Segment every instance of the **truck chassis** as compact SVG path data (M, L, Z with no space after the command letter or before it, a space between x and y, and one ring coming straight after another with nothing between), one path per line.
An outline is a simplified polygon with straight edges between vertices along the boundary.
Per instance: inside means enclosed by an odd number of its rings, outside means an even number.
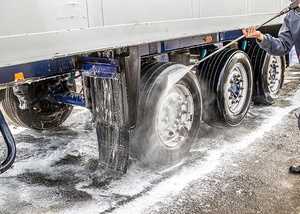
M200 64L197 68L190 70L189 66L242 35L241 28L229 30L205 33L192 34L176 38L166 37L162 40L124 44L117 47L85 48L85 51L54 54L51 58L46 54L40 57L32 55L21 62L19 58L11 61L12 56L6 56L7 60L0 64L0 86L5 94L2 104L5 113L15 124L38 130L52 129L63 123L71 113L73 105L83 106L91 110L96 129L99 148L99 159L103 168L122 173L127 171L129 156L155 166L167 166L181 160L189 151L195 138L200 135L199 128L202 121L211 126L239 126L246 115L251 102L268 105L273 104L277 97L283 84L285 67L285 57L269 55L259 47L254 40L242 40ZM0 173L6 171L13 163L16 153L16 145L1 112L0 117L0 128L8 149L7 159L0 165ZM276 35L281 23L275 23L261 30ZM81 78L83 90L79 94L76 90L75 78ZM68 32L57 32L61 35ZM150 22L151 30L154 24Z

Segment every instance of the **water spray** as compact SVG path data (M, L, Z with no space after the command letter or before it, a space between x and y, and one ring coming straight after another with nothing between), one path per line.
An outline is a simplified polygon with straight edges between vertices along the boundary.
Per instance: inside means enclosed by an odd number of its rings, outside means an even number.
M287 13L292 10L294 10L298 8L300 8L300 0L296 0L287 7L285 8L276 15L262 24L256 27L256 29L258 29L262 27L275 19ZM246 37L243 35L229 43L216 51L205 57L194 64L190 66L189 67L190 70L192 70L204 61L210 58L228 47L242 39Z

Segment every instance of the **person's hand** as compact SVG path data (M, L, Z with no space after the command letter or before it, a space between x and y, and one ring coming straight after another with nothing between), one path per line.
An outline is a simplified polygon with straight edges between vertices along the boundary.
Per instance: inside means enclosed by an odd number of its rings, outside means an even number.
M261 41L263 41L264 37L262 33L259 31L257 31L255 27L249 27L251 28L247 28L242 30L244 35L245 35L246 38L256 38L260 40Z

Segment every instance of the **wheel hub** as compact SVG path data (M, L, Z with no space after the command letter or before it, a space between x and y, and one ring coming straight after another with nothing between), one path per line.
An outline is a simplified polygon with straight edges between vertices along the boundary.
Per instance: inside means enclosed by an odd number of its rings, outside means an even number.
M281 61L279 56L271 56L270 59L270 63L268 68L267 81L270 93L277 93L280 88L281 80L282 69L281 68Z
M233 113L239 113L245 102L245 98L246 92L244 89L246 88L248 83L247 80L246 76L246 71L243 65L239 63L237 63L231 70L226 84L227 86L228 91L227 98L227 104L229 108L229 110Z
M193 121L194 110L194 106L193 99L190 92L188 88L179 84L172 86L171 88L162 99L162 103L159 110L157 114L157 132L163 144L168 147L176 147L182 144L186 139L191 129Z

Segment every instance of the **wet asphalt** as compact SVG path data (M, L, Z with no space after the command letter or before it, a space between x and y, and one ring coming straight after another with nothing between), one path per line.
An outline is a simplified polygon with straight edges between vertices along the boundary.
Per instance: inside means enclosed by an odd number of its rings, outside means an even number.
M251 106L248 114L241 126L234 128L218 129L202 124L201 134L187 157L179 164L169 169L161 170L154 170L144 166L132 159L127 174L120 177L113 177L101 170L97 161L98 155L95 131L91 122L90 114L86 109L76 108L70 118L62 126L50 131L39 132L11 126L17 143L18 155L13 168L0 176L0 213L180 213L300 213L300 175L287 173L290 165L300 165L300 135L295 114L300 112L300 64L289 67L286 73L286 80L280 97L273 106ZM4 149L2 142L0 149Z

